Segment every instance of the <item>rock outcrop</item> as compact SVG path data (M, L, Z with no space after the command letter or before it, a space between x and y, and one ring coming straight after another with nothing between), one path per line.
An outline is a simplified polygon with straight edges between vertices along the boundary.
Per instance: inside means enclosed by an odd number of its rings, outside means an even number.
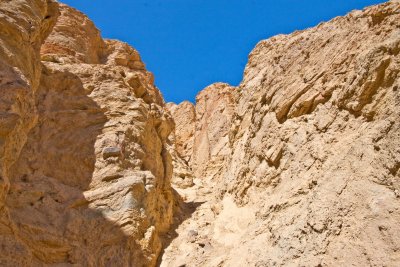
M174 159L174 174L173 183L179 188L186 188L194 185L193 181L196 177L204 182L205 180L213 182L223 173L226 166L225 162L229 157L231 152L229 144L229 133L234 112L236 88L224 83L214 83L203 90L196 96L196 106L186 100L178 105L174 103L168 103L167 108L170 112L174 120L176 126L175 131L171 136L171 143L175 145L176 149L172 152Z
M214 178L224 167L224 162L231 153L229 145L229 131L234 112L235 92L235 88L226 84L220 83L216 83L202 90L196 97L196 130L194 136L194 141L191 164L195 175L200 178Z
M400 230L398 222L400 218L400 108L400 74L400 5L397 0L339 17L310 29L287 35L279 35L259 43L251 53L234 104L234 112L227 124L231 126L228 140L223 139L211 145L204 129L215 130L215 126L210 127L210 122L197 117L192 162L196 175L204 175L200 166L210 167L210 148L219 150L219 143L226 152L219 165L225 169L212 179L190 190L180 192L192 201L203 203L176 231L178 236L167 249L163 257L163 266L270 266L399 266ZM211 104L203 114L218 114L220 106ZM196 115L203 110L205 101L196 101ZM208 90L199 94L206 96L212 93ZM214 119L219 122L225 119Z
M174 120L175 124L175 131L172 132L169 138L171 146L170 148L173 159L173 176L172 183L179 188L185 188L193 186L193 172L189 164L191 160L194 138L196 116L194 106L189 101L185 101L178 105L171 102L166 105Z
M231 251L232 258L225 263L257 261L265 265L353 265L357 266L376 265L397 266L400 262L399 254L400 184L400 137L399 80L400 62L400 3L390 2L360 11L355 11L309 30L278 36L259 43L250 55L241 86L241 95L237 104L235 124L232 135L233 152L225 178L226 188L239 204L256 203L255 221L246 231L241 242L248 244L248 255L239 259L233 256L240 250L235 249ZM263 252L258 251L260 243L268 248Z
M170 184L172 173L172 163L167 137L173 129L173 121L166 109L161 94L154 85L152 74L146 71L137 51L125 44L114 40L103 41L94 25L81 13L64 5L48 1L10 1L1 4L1 29L2 113L2 162L0 235L1 241L0 266L76 265L83 266L154 266L161 249L160 235L168 230L173 220L174 194ZM42 46L43 41L55 22L55 26ZM39 53L41 47L41 62Z
M223 172L225 161L231 153L229 145L229 132L234 112L236 88L224 83L215 83L202 90L196 97L196 102L195 106L189 102L185 101L177 105L170 102L167 106L176 124L176 132L175 136L176 150L180 158L184 160L192 171L193 175L204 180L208 178L215 180L217 176Z
M196 124L196 113L194 105L187 101L185 101L177 105L173 103L168 103L167 107L171 114L174 120L175 124L175 137L174 141L176 145L176 151L180 157L187 163L191 162L191 158L193 153L194 136Z

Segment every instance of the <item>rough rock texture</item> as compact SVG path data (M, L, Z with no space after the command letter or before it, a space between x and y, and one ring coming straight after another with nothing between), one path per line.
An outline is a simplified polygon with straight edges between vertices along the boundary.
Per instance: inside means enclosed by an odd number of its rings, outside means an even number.
M261 41L250 54L241 85L237 89L222 83L214 84L199 93L194 107L189 103L165 105L161 93L154 85L152 73L147 72L137 51L122 42L102 39L97 29L81 12L49 0L0 1L0 266L233 266L400 266L400 258L400 1L394 1L357 11L310 29ZM179 196L171 187L172 176Z
M195 118L196 118L194 106L189 101L185 101L178 105L171 102L166 105L174 120L175 124L175 130L170 134L169 139L171 145L170 150L173 160L173 174L172 183L179 188L185 188L193 186L193 172L189 165L191 158L193 146L195 126Z
M202 90L196 97L196 128L194 136L193 154L190 164L197 178L207 178L216 176L224 166L224 162L231 153L229 146L229 130L231 126L232 117L234 113L234 97L235 89L227 84L221 83L216 83Z
M226 159L231 153L229 145L229 132L234 111L235 95L236 91L234 87L223 83L215 83L202 90L196 97L196 104L195 106L189 102L185 101L177 105L169 102L167 106L176 124L175 142L176 144L176 150L181 159L185 161L196 177L204 179L209 178L215 179L222 171Z
M225 171L214 182L198 183L193 188L178 191L194 205L199 207L176 230L176 236L164 253L162 266L292 266L400 266L400 108L400 2L392 1L336 18L314 28L287 35L280 35L260 42L250 54L235 106L229 137L229 145L223 148L232 153L220 165L226 165ZM206 157L210 147L208 142L195 141L193 150ZM195 137L201 135L208 123L196 125ZM218 108L210 105L209 114L217 114ZM192 155L194 162L198 156Z
M224 163L229 156L231 152L229 145L229 132L234 111L236 89L228 84L220 83L215 83L202 90L196 97L196 106L186 100L178 105L168 102L167 107L173 117L176 127L175 133L171 135L171 143L175 145L175 149L176 153L172 152L174 159L174 174L173 183L180 188L186 188L193 185L194 176L203 180L215 180L222 174L225 167Z
M196 119L196 113L194 105L187 101L185 101L177 105L173 103L168 103L167 107L171 114L174 120L175 124L175 136L176 150L179 156L188 163L192 160L191 159L193 148L194 138Z
M42 60L53 61L60 63L77 63L98 64L103 63L106 59L106 46L94 24L85 16L78 12L73 11L69 8L63 8L55 26L52 31L53 33L47 38L45 43L41 47Z
M56 25L42 48L42 67L39 58L40 46L58 14L57 4L49 1L9 1L0 3L1 45L1 99L2 169L0 209L0 266L76 265L81 266L154 266L161 249L160 235L168 229L173 220L174 196L170 183L172 172L172 162L167 138L174 125L171 117L165 109L161 94L153 84L153 76L146 71L138 53L126 44L113 40L103 41L94 25L81 13L64 5L59 6L61 13Z
M0 1L0 8L0 251L0 266L17 266L31 263L32 255L22 240L15 233L18 227L10 217L9 210L5 204L12 182L11 177L14 170L13 165L18 158L20 152L26 141L29 130L34 126L37 119L34 95L38 89L41 70L39 49L41 44L53 26L58 15L57 4L52 1L38 0L21 0L17 1Z

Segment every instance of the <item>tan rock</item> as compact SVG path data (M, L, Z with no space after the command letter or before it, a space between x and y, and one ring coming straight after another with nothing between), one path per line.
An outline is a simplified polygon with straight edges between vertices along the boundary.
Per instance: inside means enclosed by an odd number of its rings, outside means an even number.
M196 176L200 178L206 178L216 176L219 171L223 168L225 159L230 155L229 138L228 134L230 129L234 112L234 100L235 88L227 84L217 83L206 88L199 93L196 98L196 130L194 139L193 158L191 164Z
M4 117L5 133L12 132L14 124L29 128L34 126L20 155L14 154L16 162L9 170L9 181L4 185L7 190L1 216L0 237L2 241L0 261L2 266L78 265L83 266L154 266L161 249L161 235L168 230L173 218L174 198L170 183L172 172L172 160L168 151L167 138L173 128L173 120L165 109L161 94L154 85L152 75L145 70L138 53L127 45L116 41L103 41L94 25L81 13L64 5L60 5L61 14L54 29L42 48L43 69L41 75L38 50L26 51L18 48L35 62L32 72L26 71L25 83L37 84L38 90L29 84L25 86L33 92L29 95L37 102L20 99L22 107L33 105L32 110L38 113L36 126L32 123L18 122L19 116L25 119L35 114L20 113ZM45 2L37 1L27 3L26 9L18 10L21 19L37 6L43 5L40 15L47 16ZM24 139L15 134L10 141L10 146L18 142L23 143ZM18 84L18 77L9 75L9 80ZM24 3L15 1L15 8L23 7ZM10 68L19 66L14 62L9 62ZM17 130L21 136L28 131ZM38 43L44 39L38 35ZM16 47L14 53L20 54ZM2 12L7 10L2 6Z
M41 44L48 34L57 19L58 13L57 4L53 1L34 0L30 1L0 1L0 8L0 139L0 260L0 266L21 266L26 265L33 266L37 262L25 243L15 234L17 226L10 217L9 208L4 204L12 184L13 165L18 158L21 150L26 141L28 132L35 124L37 119L34 95L38 88L41 69L39 50Z
M180 157L188 163L192 160L191 159L193 148L194 137L196 118L196 114L194 105L187 101L185 101L177 105L173 103L168 103L167 107L171 114L174 120L176 126L175 129L175 134L176 150Z
M115 40L102 40L96 27L80 12L49 0L11 1L0 2L0 192L0 266L7 266L225 266L400 266L400 108L400 6L399 1L392 1L339 17L310 29L261 41L250 54L242 82L238 88L220 83L211 85L198 94L195 107L189 103L165 105L151 73L147 72L138 52L126 44Z
M187 101L185 101L178 105L171 103L167 103L166 107L169 111L175 123L175 129L169 137L170 143L171 145L170 150L173 160L173 176L172 183L179 188L187 188L193 186L193 172L189 165L192 153L195 127L195 110L193 104Z
M53 29L51 34L41 48L41 54L42 60L59 63L76 63L99 64L105 60L106 52L106 46L100 35L100 33L92 22L83 14L78 11L63 4L60 4L60 8L61 16L58 18L57 23Z
M224 142L223 148L231 151L220 164L225 167L223 173L212 177L217 184L207 182L194 188L179 191L195 203L202 203L200 207L190 215L191 220L184 221L177 229L178 237L172 241L163 256L162 266L174 266L183 262L189 266L398 266L400 262L399 250L400 244L400 175L400 119L399 71L400 67L400 6L398 1L392 1L339 17L311 29L274 37L260 42L250 54L237 99L228 142ZM202 165L209 169L210 151L219 147L217 142L210 145L210 134L204 134L204 127L209 127L210 123L201 123L196 126L194 149L199 154L192 156L197 176ZM185 233L196 228L198 239L207 238L202 246L188 241ZM205 105L198 101L195 114L207 114L205 106L210 108L209 114L217 113L213 105Z
M229 142L229 132L234 112L234 104L235 88L223 83L216 83L204 89L197 95L195 108L190 102L185 101L178 105L171 103L168 106L176 125L176 131L175 135L176 149L181 158L189 165L196 177L204 179L214 177L221 172L225 158L230 155Z

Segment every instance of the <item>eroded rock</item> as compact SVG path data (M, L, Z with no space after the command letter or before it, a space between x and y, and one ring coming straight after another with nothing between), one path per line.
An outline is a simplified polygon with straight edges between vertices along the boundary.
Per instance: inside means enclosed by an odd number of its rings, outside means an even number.
M192 201L203 203L177 230L178 236L170 245L163 256L162 266L173 266L181 262L195 266L331 266L343 265L366 266L396 266L400 264L398 250L400 246L399 224L400 216L399 188L400 132L399 85L400 5L398 0L349 13L310 29L286 35L279 35L258 43L251 53L238 94L234 99L232 115L222 117L226 102L220 107L213 100L213 91L207 89L198 95L196 106L196 126L191 164L199 182L194 188L179 191ZM207 234L212 250L200 249L184 237L193 227ZM216 159L222 170L210 172ZM221 137L220 133L225 133L229 123L228 140Z
M399 93L400 3L393 1L348 14L313 28L288 35L279 35L259 43L250 54L242 82L237 88L221 83L211 85L198 94L195 105L188 103L166 105L151 73L147 72L138 52L127 44L114 40L103 40L92 22L80 12L51 0L13 1L0 2L0 266L55 266L68 265L91 266L155 266L164 241L165 249L159 262L163 266L332 266L343 265L366 266L398 266L400 242L400 149L400 98ZM171 188L171 180L177 188L178 193Z
M167 145L167 137L173 129L173 121L164 107L164 102L158 89L154 86L152 74L146 71L138 53L126 44L115 41L103 41L98 31L90 20L80 12L61 4L59 8L61 14L41 49L42 64L39 55L40 45L58 15L57 5L49 1L9 1L0 5L0 12L6 15L6 21L0 21L2 31L16 31L23 28L6 24L8 16L21 21L17 23L23 26L27 18L37 24L37 32L31 36L33 47L10 44L15 55L21 55L23 64L7 59L7 51L0 53L5 81L12 86L1 91L20 94L20 96L1 94L2 103L14 99L15 106L10 113L2 113L1 120L5 149L10 151L2 156L3 174L0 222L1 255L0 260L2 266L28 266L61 265L100 266L114 265L127 266L154 266L161 249L161 237L168 229L172 222L175 199L170 184L172 173L172 162ZM15 40L2 36L1 50L7 48L4 44ZM136 82L142 86L139 95L136 85L129 81L129 77L136 77ZM25 36L25 32L15 32L15 39ZM48 16L54 17L53 23L48 23ZM34 64L25 64L28 59Z

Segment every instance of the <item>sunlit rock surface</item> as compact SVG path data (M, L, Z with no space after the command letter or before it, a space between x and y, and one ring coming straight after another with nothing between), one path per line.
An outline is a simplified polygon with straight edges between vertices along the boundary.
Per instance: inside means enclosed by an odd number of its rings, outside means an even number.
M120 41L102 40L97 29L83 14L64 5L43 1L12 1L1 6L0 12L15 20L27 23L37 30L29 35L29 29L9 25L7 20L1 20L2 37L1 54L3 78L1 101L10 105L2 120L8 128L3 127L2 181L1 220L0 228L1 246L1 266L35 266L61 264L85 266L154 266L161 249L160 235L168 229L173 219L174 199L170 183L172 172L172 163L167 144L167 137L173 129L173 121L165 109L161 94L154 85L152 74L146 71L137 51ZM58 14L58 9L61 14L50 35L41 47L41 64L39 52L40 46ZM32 44L17 46L14 41L26 36ZM7 56L12 53L22 58L12 57L12 62ZM25 63L27 58L32 64Z
M165 104L162 96L136 50L121 41L103 39L93 23L82 13L51 0L11 0L0 3L0 266L349 266L400 266L400 260L400 67L400 2L393 1L350 13L309 29L260 41L250 54L241 84L237 88L221 82L211 85L199 93L195 103Z
M197 118L192 160L198 181L194 188L183 190L181 194L199 206L191 216L178 227L176 236L163 255L162 266L296 266L400 266L400 170L400 78L400 5L397 0L357 11L307 30L278 36L259 42L250 55L234 105L234 113L229 121L229 141L222 138L211 146L210 131L221 129L204 115ZM197 98L196 113L218 115L223 108L212 101L212 93L208 89L199 94L204 100ZM224 168L210 176L200 170L211 170L213 160L208 151L228 151L218 165ZM225 117L214 120L224 126Z

